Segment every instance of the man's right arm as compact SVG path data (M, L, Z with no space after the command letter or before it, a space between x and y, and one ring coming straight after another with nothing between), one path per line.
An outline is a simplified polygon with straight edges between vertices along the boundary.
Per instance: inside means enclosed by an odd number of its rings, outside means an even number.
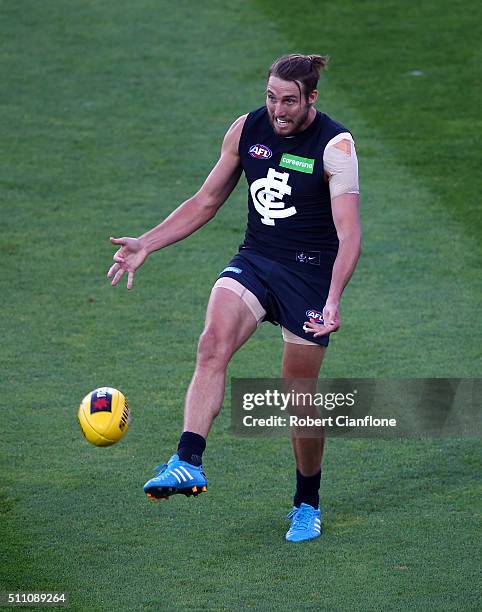
M198 192L182 204L174 211L159 225L139 237L144 248L150 253L183 239L191 234L213 218L219 209L229 196L238 182L241 172L240 158L238 149L240 136L246 115L237 119L231 126L225 136L221 150L220 158Z
M239 154L239 138L247 115L238 118L231 126L226 134L222 145L220 158L197 193L182 204L176 209L161 223L138 238L111 238L111 242L121 247L114 256L114 262L108 273L113 285L117 284L125 273L128 272L128 289L132 287L134 273L142 264L148 255L153 252L181 240L194 232L212 219L236 186L242 171Z

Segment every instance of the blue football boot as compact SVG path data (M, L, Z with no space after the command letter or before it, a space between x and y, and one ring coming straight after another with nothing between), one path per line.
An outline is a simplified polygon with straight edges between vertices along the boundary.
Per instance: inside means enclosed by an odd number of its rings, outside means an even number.
M291 520L291 524L286 536L286 541L295 542L314 539L320 536L322 531L321 516L320 510L302 502L299 508L293 506L293 510L287 515L286 519Z
M166 499L175 494L183 494L186 496L197 496L202 492L206 492L208 483L204 472L202 466L195 466L187 462L180 460L176 453L169 460L167 464L160 465L155 468L156 475L147 482L144 486L144 491L149 498L153 500Z

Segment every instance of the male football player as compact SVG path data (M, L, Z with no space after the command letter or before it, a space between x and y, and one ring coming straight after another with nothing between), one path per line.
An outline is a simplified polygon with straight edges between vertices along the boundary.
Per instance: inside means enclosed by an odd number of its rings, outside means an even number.
M340 328L340 297L356 266L360 253L361 239L357 159L352 135L346 128L315 108L319 75L328 60L324 56L293 54L278 58L268 70L266 105L235 120L225 135L219 160L197 193L180 205L160 224L137 238L110 238L113 244L120 245L108 274L115 286L127 272L127 287L132 289L134 274L149 254L187 237L213 218L233 190L244 171L248 184L248 220L244 242L238 252L221 272L213 287L207 309L205 327L199 341L195 371L185 401L183 430L176 452L143 487L151 498L164 498L174 494L196 495L206 490L207 480L202 467L202 457L213 420L220 411L224 395L226 370L231 357L248 339L263 320L280 325L284 342L282 377L288 379L317 379L330 334ZM287 541L312 540L322 532L319 499L323 437L300 437L293 434L292 441L296 465L296 490Z

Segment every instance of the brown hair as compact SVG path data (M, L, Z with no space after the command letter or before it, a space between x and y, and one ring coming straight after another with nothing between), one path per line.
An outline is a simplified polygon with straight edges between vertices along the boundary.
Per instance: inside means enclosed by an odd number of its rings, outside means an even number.
M287 81L294 81L299 85L301 82L306 99L312 91L316 89L318 82L321 70L325 69L329 60L329 56L313 55L290 54L278 58L271 66L268 72L268 78L274 76Z

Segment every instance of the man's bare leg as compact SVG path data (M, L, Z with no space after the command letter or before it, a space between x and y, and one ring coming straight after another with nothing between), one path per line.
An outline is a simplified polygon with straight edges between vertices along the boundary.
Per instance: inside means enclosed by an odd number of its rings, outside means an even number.
M229 362L234 353L246 342L256 329L257 323L250 309L238 295L228 289L222 288L216 288L212 291L206 314L205 327L199 341L196 366L194 374L186 396L184 415L184 430L199 434L205 438L209 432L213 421L220 411L224 396L226 371Z
M285 342L284 347L282 370L283 379L309 379L316 381L325 353L326 348L318 345L304 345ZM324 446L324 437L298 437L294 431L292 437L292 442L297 468L304 476L311 476L320 471ZM311 386L308 382L308 388L298 389L301 391L314 393L317 389L314 381Z
M321 475L321 463L323 454L324 442L323 431L318 432L310 431L310 437L302 436L305 432L292 429L292 442L296 463L296 491L293 503L294 508L290 514L291 522L290 527L285 537L288 542L299 542L319 537L322 529L321 520L321 512L319 508L319 491ZM324 356L325 348L317 345L307 345L285 342L283 361L283 379L297 392L314 394L316 390L316 382L321 364ZM300 416L309 416L316 417L316 407L309 402L307 406L294 405L291 412Z
M209 431L213 420L220 411L224 395L225 376L228 363L235 351L250 337L257 327L256 318L244 301L235 292L225 288L217 287L212 291L207 310L205 328L199 342L196 367L186 398L184 421L184 429L179 444L177 454L172 456L168 463L162 466L159 472L144 485L144 490L147 496L154 500L169 498L172 494L196 495L206 491L208 483L201 464L202 454L206 444L205 439Z

